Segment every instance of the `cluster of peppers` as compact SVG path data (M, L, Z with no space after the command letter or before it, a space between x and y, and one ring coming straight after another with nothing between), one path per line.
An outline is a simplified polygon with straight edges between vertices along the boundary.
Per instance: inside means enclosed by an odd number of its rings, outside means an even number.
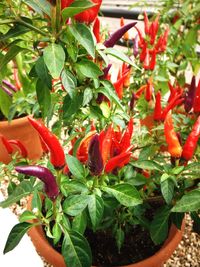
M94 126L91 127L91 131L84 137L80 143L76 153L76 156L82 163L87 165L92 176L100 176L104 170L107 173L113 172L127 164L130 160L132 154L131 149L132 151L131 139L133 131L133 119L131 119L123 132L119 128L116 132L111 124L107 130L103 130L98 134ZM52 133L49 130L45 125L29 116L28 119L31 124L37 131L43 141L46 145L50 154L50 161L55 168L56 169L64 171L69 170L66 163L64 150L56 136ZM16 166L16 171L23 174L37 177L45 183L45 191L48 197L52 199L55 199L59 193L59 189L55 177L50 170L44 167L31 165L33 166ZM73 153L73 148L72 148L69 153Z
M198 140L200 136L200 115L197 119L193 126L191 131L186 140L182 148L181 143L179 135L175 132L172 119L172 115L169 111L165 118L164 125L164 130L166 141L168 145L168 151L174 159L175 158L180 158L187 162L192 159L193 156L197 146Z
M9 155L12 155L14 151L14 146L18 150L22 158L26 158L28 155L27 149L26 148L22 142L18 140L13 139L11 140L8 139L2 135L0 135L0 137L1 141Z
M150 25L148 18L146 11L145 13L144 11L144 25L145 37L143 37L143 35L140 29L136 27L135 27L138 33L139 38L139 42L137 38L135 39L134 54L135 55L137 55L138 51L138 44L141 49L140 56L140 62L143 63L143 68L147 70L154 70L156 63L156 58L157 54L162 53L166 50L169 31L168 27L163 34L164 35L160 35L156 43L156 39L159 28L159 14L156 18Z

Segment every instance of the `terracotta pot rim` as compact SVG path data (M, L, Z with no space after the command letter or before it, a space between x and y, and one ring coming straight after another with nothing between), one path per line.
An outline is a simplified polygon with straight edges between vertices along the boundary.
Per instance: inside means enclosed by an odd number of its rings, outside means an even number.
M14 119L9 122L7 121L9 120L4 121L0 121L0 125L1 127L10 126L14 126L26 124L27 122L28 115L25 116L20 118L18 118Z

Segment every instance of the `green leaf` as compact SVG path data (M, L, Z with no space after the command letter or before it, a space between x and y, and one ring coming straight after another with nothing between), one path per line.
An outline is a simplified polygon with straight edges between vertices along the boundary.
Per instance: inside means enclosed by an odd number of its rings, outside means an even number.
M91 1L85 0L79 0L77 2L77 0L75 1L68 7L64 9L63 8L62 15L64 21L69 18L75 16L77 14L81 13L81 12L86 10L94 6L95 5L90 2Z
M127 184L123 183L125 184L119 184L112 187L102 187L102 190L114 196L121 204L125 206L130 207L138 205L142 203L142 201L141 197L139 193L133 185Z
M68 154L67 156L66 154L66 159L68 167L70 171L76 178L80 179L84 179L85 177L85 171L83 166L79 160L75 157Z
M83 58L80 62L76 63L76 67L77 71L78 71L83 75L86 77L95 79L102 75L103 73L100 69L95 63L90 60L84 59Z
M84 234L87 224L87 217L85 212L83 212L78 215L74 217L72 224L72 230L76 231L82 234Z
M50 18L51 14L51 4L46 0L23 0L23 2L24 2L32 8L41 15L43 12L49 16Z
M19 53L25 49L15 45L11 47L10 48L8 51L1 60L0 65L0 73L4 67Z
M156 170L163 171L163 167L154 161L150 160L138 160L134 162L129 163L132 165L132 166L143 169L148 170Z
M57 223L55 223L52 229L53 241L54 245L58 243L61 237L62 233L62 231L60 225Z
M66 199L65 200L63 203L63 209L64 213L65 213L71 216L76 216L80 214L86 207L88 204L89 200L89 196L87 195L74 195Z
M198 211L200 208L200 189L196 189L196 190L191 191L183 196L179 201L177 201L176 205L172 208L172 212L187 212Z
M2 42L8 40L8 39L16 37L25 33L31 30L26 27L22 25L16 24L15 26L10 29L9 30L6 34L0 36L0 42Z
M93 93L91 88L87 87L89 88L87 88L84 90L83 101L82 105L85 106L91 101L93 97Z
M97 91L97 92L102 93L110 100L114 102L116 104L124 111L124 108L120 101L120 100L117 95L112 84L110 83L112 82L107 81L103 80L105 81L101 81L101 84L105 87L103 88L99 88Z
M27 210L25 211L20 215L19 220L21 223L24 222L35 219L38 217L32 212Z
M61 45L60 45L53 43L44 49L44 61L50 73L54 79L55 79L59 78L62 70L64 66L65 60L65 53Z
M65 90L68 92L70 97L72 98L74 97L76 93L75 89L77 84L76 82L76 78L74 77L73 76L71 72L67 70L64 69L61 74L61 78L62 84L63 85Z
M5 93L7 92L4 92L0 87L0 110L7 119L8 117L10 108L12 104L12 98Z
M18 202L20 199L29 195L33 192L33 187L31 183L32 182L26 181L22 181L16 188L10 196L5 200L1 202L0 203L0 207L5 208L6 208L13 204L14 203Z
M61 183L61 187L62 193L66 196L67 196L72 193L75 194L79 193L88 192L88 189L86 185L84 185L86 184L79 181L71 180L69 181L65 181Z
M69 29L71 33L78 42L80 44L81 44L92 57L95 58L95 46L93 37L91 31L85 24L81 24L77 23L76 25L71 25L69 28Z
M103 101L100 105L100 108L104 117L107 118L111 117L110 116L111 111L109 106L108 103Z
M168 221L170 213L170 211L168 207L164 207L159 210L154 217L153 221L151 223L150 228L150 232L151 238L155 244L160 244L167 238L168 232Z
M52 79L48 71L46 64L45 64L43 56L41 57L39 57L35 65L35 70L37 74L37 75L45 84L45 86L49 86L48 87L51 91L52 87Z
M45 118L48 116L49 112L50 109L51 111L51 94L49 89L46 85L46 84L43 80L39 79L38 80L36 86L37 99L42 113L42 117Z
M5 254L10 251L14 249L18 244L24 235L24 234L34 225L26 222L22 222L14 226L11 231L8 237L3 253Z
M161 183L161 191L164 198L167 204L170 204L173 198L174 190L174 183L171 179L167 179Z
M104 50L104 53L112 56L123 61L124 62L125 62L137 69L140 70L140 69L133 61L129 59L130 58L126 56L122 51L114 49L115 48L108 48Z
M182 224L185 214L183 213L177 213L173 212L172 214L171 212L170 218L171 218L174 225L179 229L181 229Z
M77 93L74 97L73 95L73 99L68 95L64 98L63 109L63 116L64 120L69 121L73 119L73 115L79 110L82 104L83 100L83 94L79 93Z
M62 255L63 255L66 266L75 267L90 267L92 264L92 256L90 247L86 238L76 231L71 230L66 232L65 231L64 240L62 246Z
M103 215L104 208L104 204L103 200L100 196L93 194L94 195L90 195L88 206L89 213L91 220L94 231L95 231L97 227L100 223Z

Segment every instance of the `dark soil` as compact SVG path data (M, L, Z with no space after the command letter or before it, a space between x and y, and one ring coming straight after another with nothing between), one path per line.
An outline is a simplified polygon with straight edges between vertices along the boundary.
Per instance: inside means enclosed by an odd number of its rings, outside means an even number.
M160 249L161 245L157 246L153 243L150 237L149 232L143 229L139 226L135 226L125 237L125 241L123 246L121 250L119 255L115 240L110 233L103 231L96 232L95 235L91 230L87 230L85 234L90 244L92 250L93 260L93 265L100 267L106 267L127 265L133 263L135 263L151 256Z

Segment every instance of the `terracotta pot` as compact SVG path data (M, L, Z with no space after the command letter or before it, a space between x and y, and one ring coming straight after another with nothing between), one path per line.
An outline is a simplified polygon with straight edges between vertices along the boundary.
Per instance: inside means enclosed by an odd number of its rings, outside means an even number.
M21 141L25 146L28 152L28 158L32 160L34 160L39 159L42 155L43 151L42 150L41 144L39 136L37 132L30 124L26 116L18 119L12 120L9 124L8 121L4 121L0 122L0 134L4 135L7 139L16 139ZM0 142L0 162L2 162L6 164L10 162L11 161L11 157L7 152L4 146L1 142L1 139Z
M165 242L161 249L152 256L144 260L137 263L123 266L120 267L160 267L169 259L173 252L176 248L181 240L184 227L184 222L183 222L181 231L179 230L173 225L172 226L170 230L168 238ZM41 226L37 226L30 229L28 233L39 255L43 257L49 263L55 267L66 267L64 260L61 254L56 251L49 243L46 238L42 228ZM30 199L28 206L30 210L31 201Z

